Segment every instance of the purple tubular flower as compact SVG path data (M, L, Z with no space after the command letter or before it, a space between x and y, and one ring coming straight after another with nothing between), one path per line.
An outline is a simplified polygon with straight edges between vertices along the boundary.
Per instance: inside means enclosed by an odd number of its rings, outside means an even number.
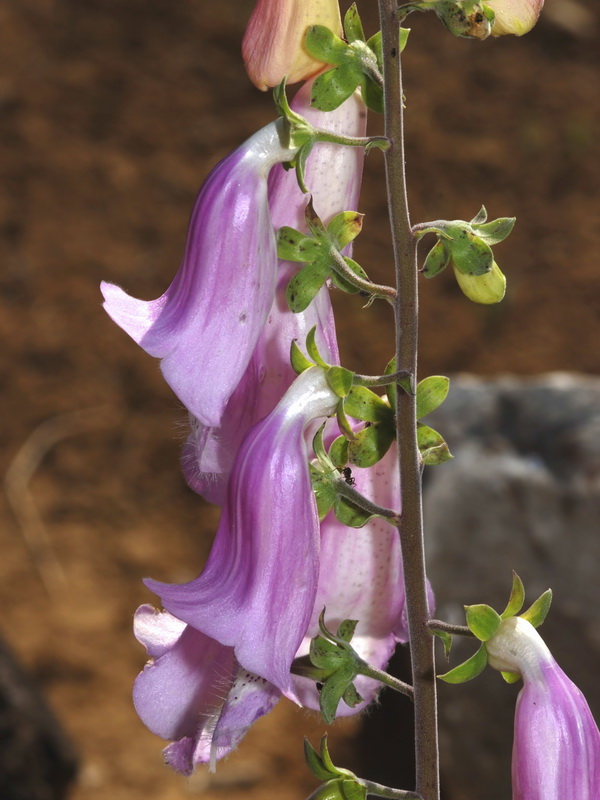
M180 400L203 425L216 426L220 424L226 405L248 366L273 301L276 283L277 263L275 239L267 202L267 179L269 171L276 163L290 160L295 154L281 145L279 123L273 122L259 131L213 170L200 191L191 218L184 258L175 279L165 293L153 302L134 299L114 284L103 283L104 307L111 318L151 355L161 359L161 367L166 380Z
M151 659L135 682L133 697L136 709L141 719L150 730L163 738L174 740L164 751L165 761L178 772L189 775L197 763L209 763L213 766L217 760L232 751L254 721L271 710L280 697L280 692L266 681L241 669L235 660L233 648L224 646L165 612L158 612L149 605L143 605L136 612L134 626L135 637L145 646Z
M600 733L583 694L564 673L533 626L520 616L504 619L497 634L485 644L490 665L499 670L521 673L524 685L517 699L512 766L513 800L561 800L572 797L582 800L600 800Z
M338 399L327 384L324 371L315 366L300 375L271 414L250 430L238 453L230 479L228 497L205 569L197 579L185 585L170 585L148 580L145 584L161 598L164 608L180 620L224 646L233 648L236 659L244 669L267 680L283 692L293 695L290 667L306 631L314 606L319 566L319 523L309 475L304 431L310 421L334 413Z
M321 354L328 363L339 364L339 359L334 322L328 288L324 286L304 312L293 314L288 310L285 293L288 282L300 266L289 262L280 262L274 301L245 373L229 401L220 426L209 428L191 415L191 433L183 452L182 465L185 476L191 488L210 501L222 505L225 501L227 481L236 453L247 430L272 410L295 378L289 362L290 344L295 338L302 344L311 328L317 326L316 340ZM306 180L312 194L314 206L325 223L342 210L357 209L364 158L364 150L327 143L317 143L313 149L307 163ZM356 93L332 113L324 113L310 107L311 82L307 82L295 96L291 107L316 127L323 127L333 132L351 136L364 136L366 131L366 108ZM272 223L275 229L287 225L306 231L304 216L306 197L299 189L295 173L277 165L269 174L268 193Z

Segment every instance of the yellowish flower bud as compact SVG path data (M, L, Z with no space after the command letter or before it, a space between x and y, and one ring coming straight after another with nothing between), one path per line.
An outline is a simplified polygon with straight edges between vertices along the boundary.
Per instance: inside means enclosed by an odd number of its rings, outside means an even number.
M485 4L495 12L495 22L492 29L492 36L498 36L508 34L520 36L531 30L536 23L545 0L485 0Z
M307 79L321 70L324 65L309 55L304 46L304 40L308 26L323 25L338 35L343 35L338 0L258 0L247 27L242 44L242 53L248 75L253 83L262 90L278 85L285 76L289 84Z
M482 275L477 276L464 274L454 267L454 272L460 288L467 297L474 302L482 304L494 304L499 302L503 299L506 289L506 278L494 261L491 271Z

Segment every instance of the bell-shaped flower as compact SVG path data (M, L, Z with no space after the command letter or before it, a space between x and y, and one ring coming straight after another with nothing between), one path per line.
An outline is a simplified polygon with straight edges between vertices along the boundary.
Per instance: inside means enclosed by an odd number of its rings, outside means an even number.
M533 28L537 21L545 0L485 0L485 4L494 10L495 19L492 29L492 36L498 36L508 34L520 36L525 34Z
M313 419L333 414L339 399L328 386L324 369L313 367L299 376L274 410L248 433L237 455L229 483L227 500L205 569L198 578L184 585L170 585L147 580L147 586L159 595L166 610L204 635L232 649L242 668L269 681L282 691L293 694L290 667L301 643L313 612L319 569L319 523L309 473L304 431Z
M252 82L261 90L278 85L286 76L288 83L294 83L311 77L324 68L324 64L311 56L304 46L304 40L308 27L317 24L325 26L338 35L342 35L342 27L338 0L258 0L248 23L242 45L242 53L248 74Z
M227 482L235 456L247 431L273 409L295 378L290 362L290 346L293 339L303 344L309 331L316 326L316 342L322 356L330 365L339 363L335 328L328 287L324 286L304 312L293 313L288 309L285 293L288 282L298 269L298 264L280 261L275 298L244 376L229 400L220 427L207 427L191 415L191 433L183 452L182 466L189 485L209 501L222 505L225 501ZM357 209L364 157L363 149L342 146L330 143L316 143L308 160L305 176L312 195L314 205L326 225L338 212ZM357 93L335 110L327 114L310 107L310 82L302 87L292 102L292 108L308 120L314 127L349 136L364 137L366 126L366 109ZM285 225L306 231L304 215L307 197L300 191L294 172L277 165L270 172L268 195L272 224L276 230Z
M233 750L255 720L272 709L280 697L280 692L265 680L240 668L235 659L233 648L224 646L165 612L158 612L149 605L143 605L136 612L134 626L135 636L146 648L151 660L136 679L133 695L135 708L144 724L154 733L172 742L164 750L165 762L179 772L189 776L196 764L210 763L213 768L215 762Z
M600 796L600 734L584 696L560 668L534 627L523 617L512 617L503 620L497 634L485 643L489 664L498 670L521 674L523 681L523 687L517 699L512 764L513 800L563 800L570 797L580 800L598 800Z
M155 301L136 300L114 285L103 282L104 306L109 315L149 354L160 359L165 378L179 399L203 425L218 426L228 401L247 368L272 305L277 277L276 243L267 201L267 179L269 171L276 163L290 160L294 154L280 143L280 123L273 122L262 129L216 167L206 180L197 199L189 226L187 243L181 267L167 291Z

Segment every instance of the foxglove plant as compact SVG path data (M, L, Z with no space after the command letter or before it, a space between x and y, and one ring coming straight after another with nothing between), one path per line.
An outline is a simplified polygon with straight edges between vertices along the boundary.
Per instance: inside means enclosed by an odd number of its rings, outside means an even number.
M280 83L274 95L281 118L259 132L212 171L197 200L181 270L163 296L151 302L136 300L112 284L103 284L107 311L148 353L161 359L163 374L190 414L193 428L182 459L187 480L195 490L223 507L213 546L201 576L181 586L147 580L145 584L162 599L163 612L142 605L135 617L135 632L152 659L135 683L134 702L144 724L171 743L164 752L172 767L188 775L196 763L214 763L238 745L248 727L284 695L303 706L320 710L325 721L364 709L382 683L407 695L414 701L416 792L380 786L333 765L324 741L318 753L307 744L306 759L323 783L313 797L364 800L368 794L399 800L439 800L438 734L433 633L442 639L448 654L452 635L476 636L482 645L468 661L439 677L453 684L471 679L490 663L510 681L524 679L516 710L513 764L513 800L556 800L569 796L600 800L600 744L598 730L583 696L562 672L530 623L541 624L550 601L545 594L519 618L524 588L515 575L510 602L502 615L485 605L467 607L466 628L431 619L434 602L425 569L421 492L422 469L452 458L444 438L422 420L445 399L449 380L439 375L417 382L418 272L431 279L451 264L460 288L475 303L501 302L507 283L491 249L511 232L515 218L488 219L484 206L473 219L411 223L407 202L400 56L409 35L399 24L413 11L433 11L454 36L479 39L531 29L544 0L415 0L398 7L395 0L378 0L382 31L366 39L355 4L346 13L342 30L335 0L258 0L244 40L244 56L251 79L262 89ZM328 293L332 287L392 304L396 322L395 354L381 375L359 375L341 366ZM374 283L349 252L363 220L356 210L364 155L344 145L384 150L395 270L394 287ZM413 685L404 684L384 672L397 641L410 644ZM384 114L384 137L364 137L365 107ZM291 81L312 77L289 108L285 94L285 76ZM437 239L418 270L417 244L432 233ZM337 416L318 430L314 421Z

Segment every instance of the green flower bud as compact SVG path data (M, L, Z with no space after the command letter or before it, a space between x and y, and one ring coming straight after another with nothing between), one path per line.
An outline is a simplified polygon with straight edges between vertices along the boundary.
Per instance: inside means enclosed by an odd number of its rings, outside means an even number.
M472 301L481 304L494 304L499 302L503 299L506 289L506 278L494 260L490 272L480 275L467 275L461 272L454 266L454 272L459 285L464 294Z

